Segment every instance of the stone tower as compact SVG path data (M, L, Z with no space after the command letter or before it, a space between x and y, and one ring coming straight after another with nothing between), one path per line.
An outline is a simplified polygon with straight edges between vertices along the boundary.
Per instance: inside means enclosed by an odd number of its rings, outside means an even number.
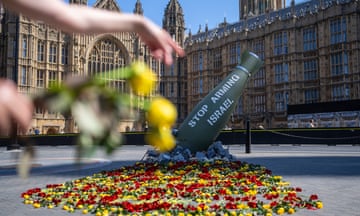
M160 73L159 93L170 99L177 107L179 115L177 120L180 122L185 118L187 114L186 110L187 110L186 102L187 88L186 76L185 63L184 59L179 58L175 56L173 65L169 67L165 67L161 62ZM164 12L163 23L163 28L169 32L169 33L178 44L182 46L184 45L185 26L183 10L178 0L170 0L167 5Z
M239 0L239 15L240 20L245 18L248 17L255 16L268 12L285 8L285 0Z
M69 0L69 3L72 4L80 4L87 5L87 0Z
M136 2L134 12L133 10L134 14L136 14L143 15L144 13L144 11L142 7L142 2L141 4L140 0L136 0L138 1Z
M170 0L166 7L163 20L163 28L169 32L171 34L175 41L176 41L181 45L183 45L184 40L184 36L185 26L183 10L181 6L178 1L179 0Z

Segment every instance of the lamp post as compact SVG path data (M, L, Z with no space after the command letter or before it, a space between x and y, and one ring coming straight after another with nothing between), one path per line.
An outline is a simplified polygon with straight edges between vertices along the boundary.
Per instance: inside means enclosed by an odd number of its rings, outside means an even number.
M250 122L250 118L247 118L246 123L246 136L245 149L245 153L249 154L251 151L251 133Z

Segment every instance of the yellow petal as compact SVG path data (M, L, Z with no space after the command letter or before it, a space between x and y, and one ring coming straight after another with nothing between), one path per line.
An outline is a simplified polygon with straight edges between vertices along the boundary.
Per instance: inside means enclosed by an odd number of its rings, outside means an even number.
M175 106L168 100L162 97L156 97L151 103L148 110L147 115L147 119L150 125L152 125L158 127L161 125L169 125L169 126L173 125L176 121L177 115L177 111Z
M174 148L176 144L175 139L171 133L171 131L169 128L163 127L157 130L154 130L147 134L145 138L146 142L151 145L154 146L157 151L162 152L166 152L170 151Z
M143 62L134 62L131 66L132 75L129 79L130 84L135 94L142 95L149 95L154 87L155 87L156 77L154 72Z

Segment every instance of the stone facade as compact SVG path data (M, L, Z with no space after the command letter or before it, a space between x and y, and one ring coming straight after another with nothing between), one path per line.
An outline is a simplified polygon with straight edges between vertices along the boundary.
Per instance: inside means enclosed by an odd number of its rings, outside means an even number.
M160 62L152 58L146 46L141 42L135 33L119 33L90 35L66 34L41 22L31 20L23 16L17 16L1 7L0 76L14 80L18 84L19 92L30 95L36 94L55 82L61 82L68 75L90 76L95 73L125 66L137 59L145 61L158 75L159 79L158 89L153 93L163 95L171 100L177 107L179 113L178 122L180 124L196 104L229 73L237 64L241 53L246 50L256 53L265 63L261 70L251 78L228 124L232 128L244 128L249 118L253 127L262 126L268 128L288 128L287 105L360 99L360 8L358 0L314 0L300 4L291 3L290 7L284 7L285 3L279 0L267 1L239 1L239 21L235 23L227 23L225 19L217 28L200 30L194 35L190 31L185 36L185 25L183 9L177 0L169 0L164 11L163 26L179 44L185 47L186 54L185 58L176 58L172 67L166 67ZM76 123L57 113L50 113L46 110L36 109L34 113L33 128L39 128L42 133L62 131L68 123L71 132L77 132ZM130 118L120 124L119 131L142 130L145 124L141 118L137 121ZM116 0L97 0L93 7L122 12ZM111 86L123 92L129 93L129 86L121 80L112 80ZM143 14L141 2L137 0L133 13ZM87 0L71 0L71 4L87 4ZM350 115L351 121L359 122L360 114ZM134 113L141 112L139 107Z
M187 102L189 111L235 67L242 51L248 50L257 54L265 63L263 67L249 82L243 96L239 99L238 104L228 125L233 128L245 128L246 121L250 119L252 128L260 126L267 128L288 128L287 105L349 100L355 100L360 98L360 65L359 61L360 51L360 26L359 1L355 0L313 0L304 3L295 5L293 0L290 7L274 10L268 10L264 13L256 15L248 16L236 23L231 24L224 22L217 28L210 30L206 28L194 35L189 34L185 42L187 56L188 90ZM360 127L360 115L350 115L353 127ZM344 126L334 122L333 126ZM339 121L334 118L326 121Z
M88 35L72 34L68 34L38 21L31 20L22 15L18 16L1 7L1 49L0 56L1 62L0 66L1 76L14 80L18 86L19 92L30 95L34 95L49 87L49 85L63 81L67 75L86 76L90 76L96 73L126 66L136 59L145 61L158 72L158 68L160 68L160 62L153 59L145 45L141 42L136 34L132 33L120 33ZM68 129L64 132L77 132L76 123L71 121L71 117L67 123L64 117L59 113L53 113L36 107L32 124L32 130L39 129L41 133L56 133ZM119 131L134 130L142 130L144 124L130 117L119 125ZM99 0L92 6L122 13L116 1L112 0ZM116 89L120 92L130 93L129 87L123 80L112 80L109 86ZM140 0L135 5L134 13L142 14L143 12ZM87 4L87 0L70 1L71 4ZM133 112L138 112L140 108ZM70 123L70 127L65 126ZM133 116L130 112L129 116Z

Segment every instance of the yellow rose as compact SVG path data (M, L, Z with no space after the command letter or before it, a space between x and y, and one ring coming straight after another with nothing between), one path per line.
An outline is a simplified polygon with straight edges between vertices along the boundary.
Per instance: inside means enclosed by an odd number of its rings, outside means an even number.
M294 214L295 213L295 209L293 208L289 208L288 210L288 214Z
M168 100L162 97L156 97L151 103L147 112L147 119L149 122L149 124L158 127L165 126L169 126L169 127L175 123L177 116L177 111L175 106Z
M143 62L136 61L138 62L134 62L130 67L131 72L132 70L132 74L129 79L130 84L134 92L139 95L149 95L154 87L155 87L156 77L154 72Z
M321 209L323 208L323 203L321 201L317 201L319 202L316 202L316 208Z
M170 128L165 127L161 127L161 128L154 129L149 132L151 133L146 134L146 135L145 139L147 143L155 147L156 150L160 152L166 152L170 151L174 148L176 144L175 139L171 133L171 132Z
M281 215L285 213L285 209L281 207L277 210L276 214L277 213L279 215Z
M34 203L33 206L35 208L40 208L41 206L41 204L39 203Z

